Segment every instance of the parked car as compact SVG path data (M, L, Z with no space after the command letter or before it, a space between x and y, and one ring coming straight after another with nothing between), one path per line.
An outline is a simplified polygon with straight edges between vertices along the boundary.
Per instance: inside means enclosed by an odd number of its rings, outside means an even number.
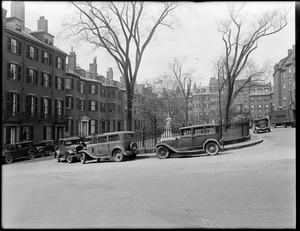
M92 144L93 142L93 136L87 136L83 138L84 142L84 144L88 145L86 144Z
M39 152L42 158L43 157L46 155L50 155L48 154L55 152L57 150L58 146L54 144L54 141L52 140L43 140L39 142L35 145L36 148Z
M265 132L270 132L271 130L269 120L266 118L261 118L263 119L259 119L253 120L253 125L252 129L254 133Z
M96 135L96 139L94 144L88 144L86 149L79 151L80 155L80 159L83 164L88 160L96 159L98 163L101 158L111 158L117 162L119 162L127 158L131 160L135 159L137 154L139 153L137 144L134 140L134 132L130 131L122 131L118 132L105 133L100 135Z
M220 149L223 149L223 138L220 133L220 126L215 124L206 124L204 125L198 125L183 127L179 129L179 136L172 137L161 139L156 146L156 154L158 158L163 159L168 158L172 154L180 154L184 155L193 154L199 153L205 151L209 155L214 155L218 154Z
M36 148L35 149L34 145L32 141L25 141L23 142L19 142L12 144L8 144L6 149L2 150L2 162L8 164L12 163L15 159L24 159L29 158L27 159L32 159L36 156L40 155L40 154Z
M78 137L68 137L70 138L65 138L59 139L58 144L58 148L55 152L54 157L55 159L56 157L58 162L67 160L66 161L69 163L73 163L75 161L79 161L80 159L80 155L78 152L84 148L84 143L82 139Z

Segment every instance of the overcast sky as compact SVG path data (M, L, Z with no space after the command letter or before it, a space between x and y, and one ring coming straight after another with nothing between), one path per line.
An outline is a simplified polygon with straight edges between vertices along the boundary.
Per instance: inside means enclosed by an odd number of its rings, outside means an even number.
M194 69L194 81L199 84L203 85L207 85L210 77L215 75L214 66L215 60L222 54L222 50L224 45L221 38L221 34L217 31L217 22L226 17L226 2L182 2L183 6L176 13L180 19L181 27L174 30L170 30L166 28L159 30L155 37L146 49L140 68L137 82L141 83L147 79L159 76L169 72L168 65L172 62L174 58L185 58L185 70ZM61 25L75 10L70 4L70 2L57 1L53 2L41 1L25 1L25 26L31 30L37 30L37 21L40 16L44 16L48 21L48 32L55 36L54 45L69 54L72 45L77 57L77 63L85 70L89 70L89 63L92 63L95 56L97 56L98 74L106 75L107 68L112 67L114 71L114 79L119 81L120 74L114 61L103 49L95 49L88 45L82 46L64 38L61 32ZM253 58L258 64L268 62L273 65L288 55L288 51L295 43L295 2L279 2L275 1L263 2L253 2L247 2L245 9L246 15L253 14L260 15L265 11L281 8L291 8L289 19L289 24L280 32L260 40L257 49L253 54ZM11 1L2 1L2 8L7 9L7 17L11 17L11 12L10 7ZM272 76L268 79L272 82Z

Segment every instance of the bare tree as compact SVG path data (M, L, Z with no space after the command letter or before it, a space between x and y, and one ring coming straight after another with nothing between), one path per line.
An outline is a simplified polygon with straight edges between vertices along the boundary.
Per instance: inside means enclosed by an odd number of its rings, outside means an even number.
M188 125L188 108L189 100L191 96L192 78L192 76L194 72L193 70L186 71L185 72L183 68L185 60L184 59L180 60L178 59L174 59L173 63L170 64L170 67L172 74L175 78L178 84L179 88L180 91L183 96L184 100L185 120L185 124Z
M245 5L238 6L235 2L233 5L229 5L228 8L229 17L218 24L218 30L222 35L222 39L225 46L225 51L222 60L220 63L223 68L223 80L226 87L226 92L225 97L226 101L224 111L225 109L225 116L224 121L227 125L229 121L229 112L232 99L236 97L239 91L243 88L244 84L235 89L235 82L237 78L243 76L248 80L245 84L257 77L261 76L266 70L257 68L250 60L251 54L258 48L258 43L263 37L267 37L280 31L287 25L287 12L274 11L265 13L259 18L252 20L242 17L242 11Z
M119 70L125 81L127 93L127 128L132 130L132 108L134 92L134 86L136 82L142 58L146 48L152 39L158 27L165 26L172 28L173 24L168 20L171 13L177 8L178 4L174 2L167 2L155 3L156 5L151 8L151 3L137 2L90 2L72 2L72 5L78 9L80 13L78 20L69 24L68 25L74 35L79 36L86 41L98 47L104 48L113 58L116 62ZM151 14L151 16L147 15L146 7Z

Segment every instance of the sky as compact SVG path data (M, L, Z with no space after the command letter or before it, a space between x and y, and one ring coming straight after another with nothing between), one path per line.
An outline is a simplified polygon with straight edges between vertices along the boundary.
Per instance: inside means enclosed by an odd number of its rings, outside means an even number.
M184 66L184 71L194 70L193 75L193 82L204 86L209 84L209 78L215 76L214 64L217 59L222 53L224 46L222 40L221 33L217 31L217 22L223 19L227 16L227 2L222 1L218 2L210 1L205 2L181 2L182 6L174 13L180 22L180 26L172 30L165 28L159 29L145 51L138 74L137 82L142 83L153 78L161 76L170 72L169 65L176 58L181 59L185 59ZM96 49L88 44L78 44L74 40L65 38L62 29L62 24L73 16L76 9L67 1L25 1L25 26L33 31L37 29L37 21L40 16L44 16L48 21L48 32L55 36L54 45L69 54L72 46L76 53L79 66L88 71L89 64L93 62L94 57L97 57L98 74L106 76L106 72L109 67L112 67L114 72L114 80L119 81L120 73L115 62L107 53L104 49L98 48ZM262 64L266 62L273 66L288 54L288 49L292 49L295 44L295 2L287 1L282 2L274 1L263 2L257 1L252 2L246 2L245 10L244 14L248 16L253 14L260 16L263 12L275 9L291 9L289 15L289 24L281 31L273 35L266 37L259 41L258 47L252 55L253 60L258 64ZM7 10L7 17L11 17L10 8L11 1L1 1L2 7ZM267 81L272 81L272 75L270 75Z

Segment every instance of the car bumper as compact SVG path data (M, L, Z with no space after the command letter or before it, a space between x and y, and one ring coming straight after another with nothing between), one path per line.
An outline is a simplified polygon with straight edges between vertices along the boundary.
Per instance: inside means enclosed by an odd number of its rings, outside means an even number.
M139 151L134 152L130 151L126 151L125 154L126 156L135 155L139 154Z

